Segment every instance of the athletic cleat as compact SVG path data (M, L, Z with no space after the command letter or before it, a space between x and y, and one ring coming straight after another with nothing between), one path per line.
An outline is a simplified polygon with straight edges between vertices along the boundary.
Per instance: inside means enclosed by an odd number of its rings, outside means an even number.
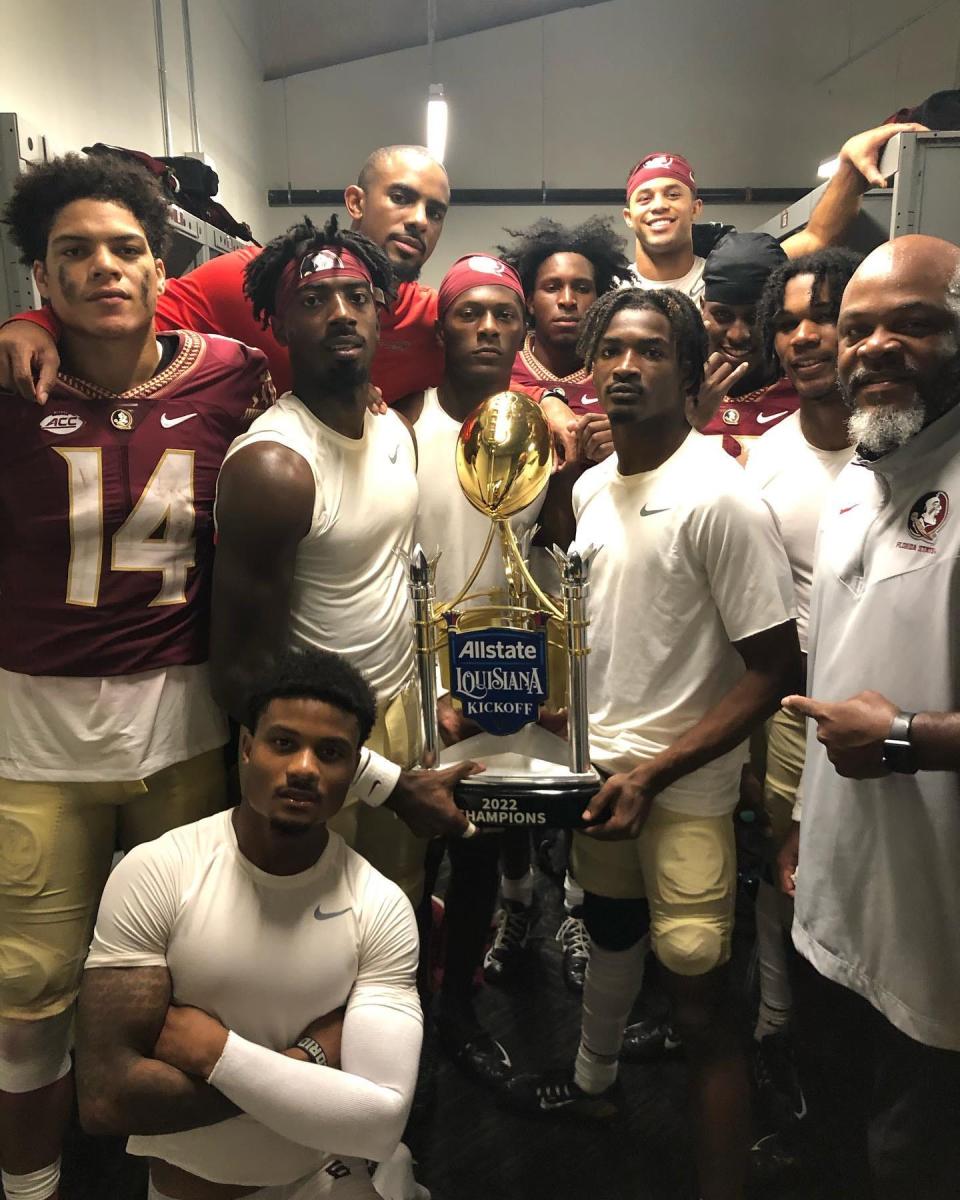
M770 1189L779 1189L784 1186L793 1185L810 1176L815 1165L810 1154L805 1149L802 1141L793 1132L777 1132L761 1138L750 1150L747 1176L751 1195L771 1195Z
M668 1055L678 1053L682 1048L682 1042L676 1037L665 1019L660 1017L649 1017L628 1026L625 1031L620 1057L623 1061L646 1063L656 1061Z
M496 918L496 930L493 942L484 958L484 977L487 982L493 984L505 982L516 973L523 959L529 936L532 908L516 901L504 900Z
M588 1094L575 1083L572 1069L515 1076L500 1093L500 1105L522 1114L548 1117L562 1115L576 1116L596 1120L605 1120L618 1115L622 1107L622 1090L618 1079L600 1094Z
M767 1115L774 1129L784 1129L795 1123L803 1120L806 1115L806 1103L796 1068L792 1038L789 1031L785 1029L773 1034L769 1034L755 1045L753 1060L754 1073L760 1109Z
M556 932L555 939L563 948L563 978L568 988L575 993L582 994L590 951L590 938L578 909L574 912L566 917Z
M483 1028L470 1005L445 1005L441 999L436 1018L436 1027L440 1044L454 1062L480 1083L493 1089L500 1089L513 1077L512 1062L504 1046Z

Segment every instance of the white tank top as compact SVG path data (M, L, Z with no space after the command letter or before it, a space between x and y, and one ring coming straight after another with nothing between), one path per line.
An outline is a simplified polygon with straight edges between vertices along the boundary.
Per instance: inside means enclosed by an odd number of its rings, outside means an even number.
M436 578L437 599L449 600L458 594L479 558L490 529L491 520L473 507L462 492L457 474L455 452L461 425L441 408L436 389L425 390L422 410L415 427L420 463L420 498L416 524L416 538L429 556L441 549ZM505 587L505 577L498 539L494 544L471 592ZM510 521L517 536L535 524L543 503L546 488L534 502Z
M226 458L254 442L275 442L299 454L309 464L314 478L315 495L311 528L298 547L291 603L291 643L342 653L365 676L382 704L395 697L412 677L414 668L412 618L405 567L396 550L410 551L418 497L416 457L410 432L395 413L365 414L363 437L351 440L320 422L294 394L287 393L232 444Z

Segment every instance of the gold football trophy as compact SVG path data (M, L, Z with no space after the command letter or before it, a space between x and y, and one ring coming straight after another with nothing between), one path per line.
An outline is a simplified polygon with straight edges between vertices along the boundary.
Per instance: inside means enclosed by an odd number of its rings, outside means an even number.
M552 438L540 408L527 395L507 390L484 401L464 420L457 444L456 465L461 488L472 505L491 519L489 534L476 566L455 598L438 600L435 595L435 571L440 551L430 557L418 544L408 559L426 757L445 766L468 759L484 763L486 770L459 783L456 801L478 827L576 826L587 801L600 787L600 778L589 762L586 683L588 570L595 549L561 551L556 545L550 553L560 572L561 597L545 593L531 574L526 558L534 530L518 539L509 520L537 498L549 482L553 464ZM484 731L441 750L437 721L438 669L442 650L448 650L450 694ZM503 562L506 588L471 591L496 542ZM537 723L541 708L568 709L568 741Z

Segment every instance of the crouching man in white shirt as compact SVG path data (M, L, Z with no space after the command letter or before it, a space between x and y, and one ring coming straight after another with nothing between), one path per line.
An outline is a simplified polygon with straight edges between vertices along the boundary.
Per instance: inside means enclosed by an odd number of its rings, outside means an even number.
M419 942L412 909L402 893L326 827L343 803L376 712L373 694L361 675L338 655L312 650L283 655L251 701L240 743L241 803L237 808L181 828L129 853L112 874L104 893L80 994L77 1071L81 1118L88 1132L129 1136L128 1152L151 1157L151 1196L188 1200L286 1200L376 1197L365 1159L388 1159L397 1146L412 1102L422 1035L422 1016L415 985Z

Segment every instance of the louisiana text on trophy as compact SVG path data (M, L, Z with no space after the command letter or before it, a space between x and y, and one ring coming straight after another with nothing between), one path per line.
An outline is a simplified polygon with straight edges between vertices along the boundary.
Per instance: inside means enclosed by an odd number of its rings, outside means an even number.
M518 538L510 519L533 503L549 484L553 455L549 428L537 404L519 392L502 392L481 403L463 423L457 445L457 474L467 500L491 521L480 559L456 596L439 599L434 592L438 553L430 555L419 544L408 559L426 756L443 765L474 759L487 769L458 783L455 800L477 827L578 825L585 805L601 784L588 759L586 683L588 571L594 548L549 551L560 572L561 596L547 595L531 573L527 560L532 528ZM482 731L442 750L436 717L441 657L452 698ZM504 586L473 591L490 554L502 556ZM563 739L538 723L542 707L555 711L568 708L568 739Z

